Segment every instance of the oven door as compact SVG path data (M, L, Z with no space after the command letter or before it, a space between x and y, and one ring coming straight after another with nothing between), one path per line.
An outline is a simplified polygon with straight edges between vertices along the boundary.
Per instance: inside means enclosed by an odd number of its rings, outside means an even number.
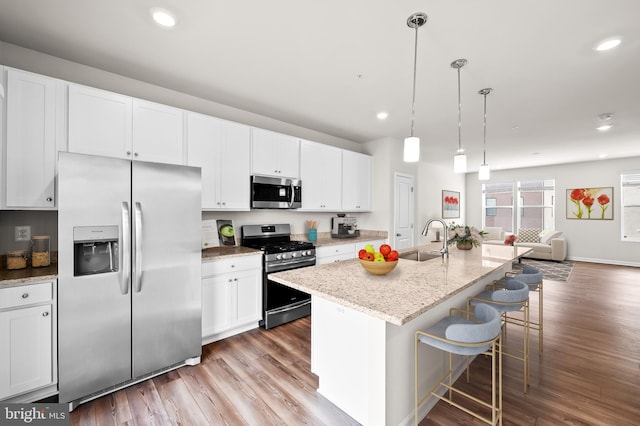
M311 296L308 294L268 279L269 275L265 271L263 285L263 303L264 315L261 324L266 329L272 328L277 326L311 314ZM299 267L312 266L310 265L304 265ZM292 270L298 268L288 268Z
M301 181L297 179L266 177L262 176L251 176L251 204L252 208L294 209L301 207Z

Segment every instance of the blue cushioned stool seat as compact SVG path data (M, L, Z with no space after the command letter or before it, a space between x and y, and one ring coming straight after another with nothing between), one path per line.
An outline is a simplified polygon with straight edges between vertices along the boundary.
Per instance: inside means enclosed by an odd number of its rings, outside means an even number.
M426 399L431 396L441 399L484 422L493 425L502 424L502 369L500 343L502 323L502 314L492 306L480 303L476 305L473 313L452 308L450 316L443 318L431 327L416 332L415 347L415 403L414 410L415 424L418 425L419 408ZM491 357L492 362L491 375L491 403L485 401L453 387L453 354L466 356L467 383L469 379L469 356L485 354ZM449 353L449 366L448 371L430 391L423 397L419 398L419 369L418 348L419 344L425 344ZM475 402L492 411L490 417L485 416L476 409L470 409L462 405L458 400L454 401L451 396L453 392ZM452 314L457 311L463 314L461 318ZM444 390L444 394L440 394L437 390Z
M477 295L467 299L467 310L470 310L472 306L478 306L481 304L487 304L493 307L501 313L505 327L504 332L506 332L506 324L510 322L507 313L512 313L522 311L523 315L523 320L517 325L521 325L523 329L523 342L522 349L503 346L503 355L511 357L523 361L523 386L525 394L528 390L529 378L529 288L528 284L517 279L513 278L506 278L495 283Z

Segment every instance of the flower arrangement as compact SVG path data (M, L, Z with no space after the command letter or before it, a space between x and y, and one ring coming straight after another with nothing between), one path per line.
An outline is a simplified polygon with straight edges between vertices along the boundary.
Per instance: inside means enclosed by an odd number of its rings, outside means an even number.
M448 227L447 238L447 242L449 245L456 244L470 244L474 247L477 247L481 241L483 236L487 234L487 232L481 231L474 227L470 227L465 225L459 225L454 222Z
M504 241L504 244L507 245L513 246L517 237L518 236L514 234L510 234Z

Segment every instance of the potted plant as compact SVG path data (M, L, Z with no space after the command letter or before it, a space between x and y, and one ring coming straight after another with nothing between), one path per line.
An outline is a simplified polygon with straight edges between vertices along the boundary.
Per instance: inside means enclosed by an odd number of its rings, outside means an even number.
M480 243L482 236L488 233L481 231L474 227L453 223L448 227L447 238L448 245L456 244L457 248L463 250L469 250L473 247L477 247Z

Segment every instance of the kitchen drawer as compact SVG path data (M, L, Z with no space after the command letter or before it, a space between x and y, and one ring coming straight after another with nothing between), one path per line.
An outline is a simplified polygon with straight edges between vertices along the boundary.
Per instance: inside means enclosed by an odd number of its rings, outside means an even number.
M50 282L28 285L0 289L0 309L12 308L45 302L52 300L52 283Z
M324 257L340 255L348 255L355 256L355 244L342 244L326 246L316 247L316 257Z
M251 269L262 269L262 254L257 255L231 257L204 263L202 265L202 277L205 277L220 274Z

